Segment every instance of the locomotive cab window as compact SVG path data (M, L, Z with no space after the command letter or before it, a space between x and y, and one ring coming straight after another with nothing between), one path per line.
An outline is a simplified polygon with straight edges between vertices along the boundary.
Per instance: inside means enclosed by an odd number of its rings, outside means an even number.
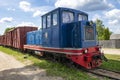
M51 26L51 15L48 15L47 18L47 28Z
M46 18L47 17L43 16L42 21L42 25L43 29L46 28Z
M85 15L79 14L78 17L78 21L87 20L87 16Z
M94 27L90 26L86 26L85 29L85 40L94 40L95 39L94 36Z
M53 26L56 26L58 23L58 17L57 12L55 13L53 13L53 19L52 20Z
M67 11L63 11L62 16L62 22L65 23L69 23L74 21L74 13L72 12Z

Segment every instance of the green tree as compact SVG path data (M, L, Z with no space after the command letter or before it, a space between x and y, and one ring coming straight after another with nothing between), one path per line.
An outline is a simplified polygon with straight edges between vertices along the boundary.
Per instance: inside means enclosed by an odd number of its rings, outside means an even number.
M110 36L110 35L113 33L109 31L109 28L107 28L104 26L102 21L98 19L97 19L95 23L96 23L97 30L98 34L98 40L109 40Z
M104 40L109 40L110 39L111 31L110 33L109 28L105 28L104 31Z
M4 32L4 34L10 31L11 30L12 30L16 27L12 27L10 28L6 28Z

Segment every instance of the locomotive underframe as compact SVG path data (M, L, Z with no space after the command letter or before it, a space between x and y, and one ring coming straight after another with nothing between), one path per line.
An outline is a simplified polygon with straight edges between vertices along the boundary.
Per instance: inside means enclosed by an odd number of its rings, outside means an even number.
M78 48L80 49L74 48L51 48L39 46L33 45L24 45L24 50L32 50L38 52L37 54L39 55L43 55L48 57L51 58L52 58L59 61L59 60L64 63L65 62L67 61L65 60L71 61L71 63L74 62L72 63L77 63L79 65L84 67L88 69L93 69L91 68L99 67L102 63L102 59L103 59L102 57L104 56L99 49L100 47L97 46L88 48ZM87 51L87 52L84 51L88 50Z

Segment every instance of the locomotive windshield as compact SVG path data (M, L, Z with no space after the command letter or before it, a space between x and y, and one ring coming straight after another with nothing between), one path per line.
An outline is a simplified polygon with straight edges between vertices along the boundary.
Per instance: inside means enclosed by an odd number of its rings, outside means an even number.
M87 16L80 14L78 16L78 21L87 20Z
M72 12L67 11L63 11L62 16L62 22L65 23L69 23L74 21L74 13Z
M94 36L94 27L90 26L86 26L85 29L85 40L94 40L95 39Z

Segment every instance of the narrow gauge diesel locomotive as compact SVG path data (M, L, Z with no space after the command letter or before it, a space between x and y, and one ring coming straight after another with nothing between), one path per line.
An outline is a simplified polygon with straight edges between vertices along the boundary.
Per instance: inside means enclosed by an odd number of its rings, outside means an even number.
M27 33L27 44L23 46L25 50L30 50L37 51L42 53L42 55L48 55L54 58L56 58L56 57L61 59L64 57L65 57L73 62L82 66L88 69L94 68L100 66L102 62L104 55L101 51L100 48L102 47L98 46L97 37L96 26L93 22L89 21L88 20L88 14L87 14L84 12L72 9L66 8L58 8L42 16L42 27L40 30L36 31L32 31Z

